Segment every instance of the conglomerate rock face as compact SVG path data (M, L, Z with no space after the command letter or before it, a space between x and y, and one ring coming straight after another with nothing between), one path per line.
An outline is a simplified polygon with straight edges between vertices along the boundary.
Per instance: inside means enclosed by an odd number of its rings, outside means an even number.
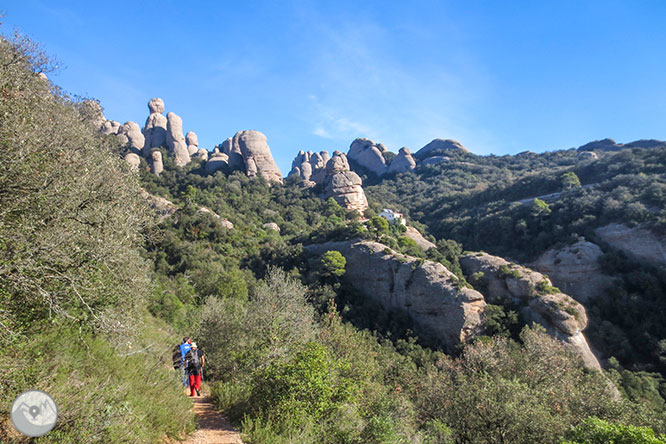
M227 155L228 159L227 162L229 171L244 171L248 177L255 177L259 174L269 182L277 182L282 183L282 173L273 158L265 135L258 131L251 130L237 132L232 138L228 138L222 145L221 153Z
M390 174L394 173L396 174L408 172L414 170L416 167L416 162L410 151L408 147L402 147L399 151L397 156L393 159L388 168L387 173Z
M143 131L145 138L145 148L144 157L148 156L151 148L161 147L166 145L167 124L167 118L161 114L164 112L164 101L160 98L154 98L149 101L148 106L150 113L146 121Z
M288 176L298 176L301 180L300 185L306 187L311 187L324 182L326 175L326 165L330 157L328 151L321 151L318 153L311 151L303 151L301 150L292 162L292 168Z
M199 143L198 142L198 138L195 132L193 131L189 131L186 135L185 137L186 141L187 149L190 156L193 156L198 153L199 148L198 147Z
M634 227L629 227L623 224L613 223L594 230L595 234L601 239L613 248L620 250L629 256L639 261L643 261L659 265L666 264L666 236L656 234L644 225L638 225Z
M451 154L459 152L466 153L470 151L457 141L450 139L435 139L429 143L415 153L414 158L420 161L438 154Z
M377 176L382 176L387 170L386 162L384 158L383 153L387 151L386 147L382 144L375 144L372 140L365 138L357 138L351 143L350 148L347 154L348 158Z
M547 275L555 286L578 301L584 304L596 298L603 297L607 288L612 282L612 278L603 273L599 260L603 253L599 246L580 237L579 242L557 249L551 249L543 253L532 265L537 271Z
M239 144L241 153L245 164L248 177L254 177L261 174L268 182L277 182L282 183L282 174L273 158L265 135L258 131L249 130L247 131L241 131L237 140Z
M181 167L187 165L191 160L185 138L183 135L183 129L182 120L179 116L172 112L167 113L167 133L166 142L169 149L174 155L176 165L181 166Z
M343 153L336 151L333 156L328 162L326 168L326 175L323 182L324 193L322 197L326 199L331 197L335 199L337 203L344 208L358 211L362 214L368 207L368 202L362 187L362 180L358 175L349 169L349 164L346 157Z
M547 276L529 269L509 262L499 257L483 253L469 253L459 260L465 276L473 282L480 281L486 301L490 303L500 303L507 300L520 307L521 313L527 321L542 325L550 335L572 346L581 357L586 367L593 369L600 369L600 364L592 352L582 332L587 325L587 318L585 308L569 296L556 290Z
M130 151L138 155L142 155L145 144L145 138L138 124L132 121L128 121L119 128L118 135L121 135L125 137L126 141L125 143L129 144Z
M347 259L344 280L358 292L387 309L398 309L408 314L422 333L438 340L451 352L459 345L482 333L482 314L486 305L483 296L475 290L461 286L457 277L440 263L420 259L399 254L376 242L351 240L306 246L307 251L314 254L321 254L333 250L338 251Z

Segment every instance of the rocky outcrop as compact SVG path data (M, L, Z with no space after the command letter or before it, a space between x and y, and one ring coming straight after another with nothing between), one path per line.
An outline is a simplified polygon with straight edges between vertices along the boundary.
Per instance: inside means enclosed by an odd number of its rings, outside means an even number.
M164 198L150 194L146 190L142 188L141 191L141 196L155 212L158 219L162 220L172 215L178 211L178 207L170 201Z
M182 129L182 120L179 116L172 112L167 113L167 133L166 142L169 149L174 155L176 165L181 166L181 167L187 165L191 159Z
M198 138L195 132L191 131L189 131L186 135L185 137L186 141L187 149L190 156L194 156L198 151L199 150L198 145L199 145L198 140Z
M278 182L282 183L282 174L273 158L265 135L258 131L251 130L237 132L234 137L226 140L222 145L222 153L228 155L228 167L230 171L242 170L250 177L262 176L269 182Z
M644 226L640 225L632 228L622 224L613 223L593 230L597 236L612 247L622 251L628 256L640 261L645 261L657 264L666 264L666 236L657 236Z
M386 147L382 144L375 144L372 140L365 138L357 138L351 143L350 148L347 154L347 158L376 176L382 176L387 170L387 166L384 158L383 153L387 151Z
M278 233L281 231L280 228L277 223L271 222L267 223L266 223L262 226L266 229L278 232Z
M116 121L110 120L106 120L102 125L100 129L100 132L105 135L117 135L120 129L120 123Z
M466 277L482 289L487 302L496 304L508 300L514 305L520 307L521 314L526 321L542 325L550 335L570 345L581 357L586 367L593 369L600 369L599 363L589 347L582 331L587 326L587 317L584 307L569 296L558 291L547 277L530 269L510 263L504 259L484 253L474 253L463 256L459 261Z
M434 139L414 154L414 158L420 161L435 155L459 153L470 153L463 145L456 141L451 139Z
M416 162L410 151L408 147L404 147L399 150L398 154L392 161L388 168L387 173L390 174L398 174L408 172L416 168Z
M403 235L415 241L418 246L425 252L431 248L436 248L435 244L423 237L423 235L416 229L412 227L407 227L407 231Z
M362 214L368 207L367 199L362 188L362 180L358 175L349 169L349 164L346 156L337 150L328 162L326 168L326 175L324 179L324 193L322 197L326 199L331 197L335 199L337 203L344 208L358 211Z
M617 151L622 149L623 145L615 142L615 140L608 138L605 139L592 141L579 147L577 150L580 151L591 151L595 150L612 151Z
M164 111L164 103L162 99L158 98L154 98L149 101L148 106L150 113L146 121L143 131L145 138L145 145L144 156L149 155L151 148L166 146L167 128L167 118L162 115Z
M198 208L198 212L206 214L209 214L216 219L217 223L223 227L229 229L233 229L233 223L228 220L225 218L223 218L208 208L203 206Z
M125 154L124 159L130 167L131 171L139 171L140 164L141 160L140 156L133 152L129 152Z
M339 251L346 258L346 269L343 279L357 291L387 309L401 310L408 314L421 333L438 340L452 353L460 343L466 342L482 332L482 313L486 304L480 292L459 285L458 278L441 264L398 254L379 243L367 241L345 241L306 246L305 249L311 253L320 255L331 250Z
M208 159L205 165L205 170L209 173L213 173L217 171L221 171L226 174L229 172L229 157L227 154L223 153L216 147L213 152Z
M553 283L565 293L571 296L579 302L586 303L591 300L604 295L606 287L612 282L611 277L603 273L599 261L603 253L597 245L580 238L578 242L560 249L551 249L542 254L532 265L537 271L547 275Z
M118 131L118 135L124 137L124 142L129 145L129 151L138 155L143 155L143 150L145 143L145 138L138 124L132 121L128 121L121 126Z
M240 135L240 131L232 138L228 138L223 142L221 152L227 155L228 159L228 167L230 172L239 170L244 171L245 167L242 154L240 148L240 144L238 143L238 139Z
M583 151L579 153L578 158L581 160L596 160L598 159L598 155L594 152L588 151Z
M209 151L203 148L199 148L196 153L191 157L195 158L199 158L205 161L207 161L209 158Z
M305 187L311 187L324 181L326 174L326 164L330 158L330 157L327 151L322 151L318 153L310 151L305 152L301 150L292 162L292 168L288 176L297 176L301 179L300 184Z
M594 150L607 151L618 151L625 148L646 148L644 149L662 148L666 146L666 142L664 141L652 139L644 139L638 140L624 144L618 143L614 140L607 137L606 139L593 141L579 147L577 151L590 151Z
M159 176L163 170L163 160L161 151L157 150L154 150L151 154L151 170L155 175Z
M268 182L277 182L282 183L282 174L273 158L265 135L258 131L249 130L240 132L238 139L240 150L244 160L248 177L254 177L261 174Z

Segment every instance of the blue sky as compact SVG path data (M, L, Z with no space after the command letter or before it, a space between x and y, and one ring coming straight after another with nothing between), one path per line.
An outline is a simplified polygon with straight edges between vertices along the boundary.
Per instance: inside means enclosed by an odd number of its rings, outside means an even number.
M49 78L71 93L100 99L108 119L144 123L148 113L146 104L151 97L163 97L167 109L182 116L185 130L198 133L200 145L210 149L239 130L254 129L263 132L284 175L288 173L294 155L301 149L346 151L354 137L368 137L394 151L405 145L415 151L434 138L454 138L477 154L511 154L526 150L538 152L578 146L592 140L608 137L624 142L642 138L666 138L666 1L560 1L556 2L436 1L249 1L151 2L151 7L132 2L46 1L20 0L3 5L5 34L16 27L36 40L64 67Z

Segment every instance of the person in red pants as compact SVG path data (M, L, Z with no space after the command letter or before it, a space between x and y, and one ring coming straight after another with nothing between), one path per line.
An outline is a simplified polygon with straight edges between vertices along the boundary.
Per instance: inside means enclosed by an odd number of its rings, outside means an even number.
M186 356L188 375L189 373L190 396L194 397L196 392L197 396L200 396L202 371L205 361L203 351L198 348L197 344L193 342L191 345L191 349Z

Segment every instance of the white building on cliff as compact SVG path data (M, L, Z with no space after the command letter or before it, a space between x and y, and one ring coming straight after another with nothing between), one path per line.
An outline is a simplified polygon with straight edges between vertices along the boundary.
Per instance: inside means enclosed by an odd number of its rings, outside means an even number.
M390 223L400 223L406 226L406 222L404 217L402 213L395 211L391 209L383 209L379 214L379 216L384 218Z

